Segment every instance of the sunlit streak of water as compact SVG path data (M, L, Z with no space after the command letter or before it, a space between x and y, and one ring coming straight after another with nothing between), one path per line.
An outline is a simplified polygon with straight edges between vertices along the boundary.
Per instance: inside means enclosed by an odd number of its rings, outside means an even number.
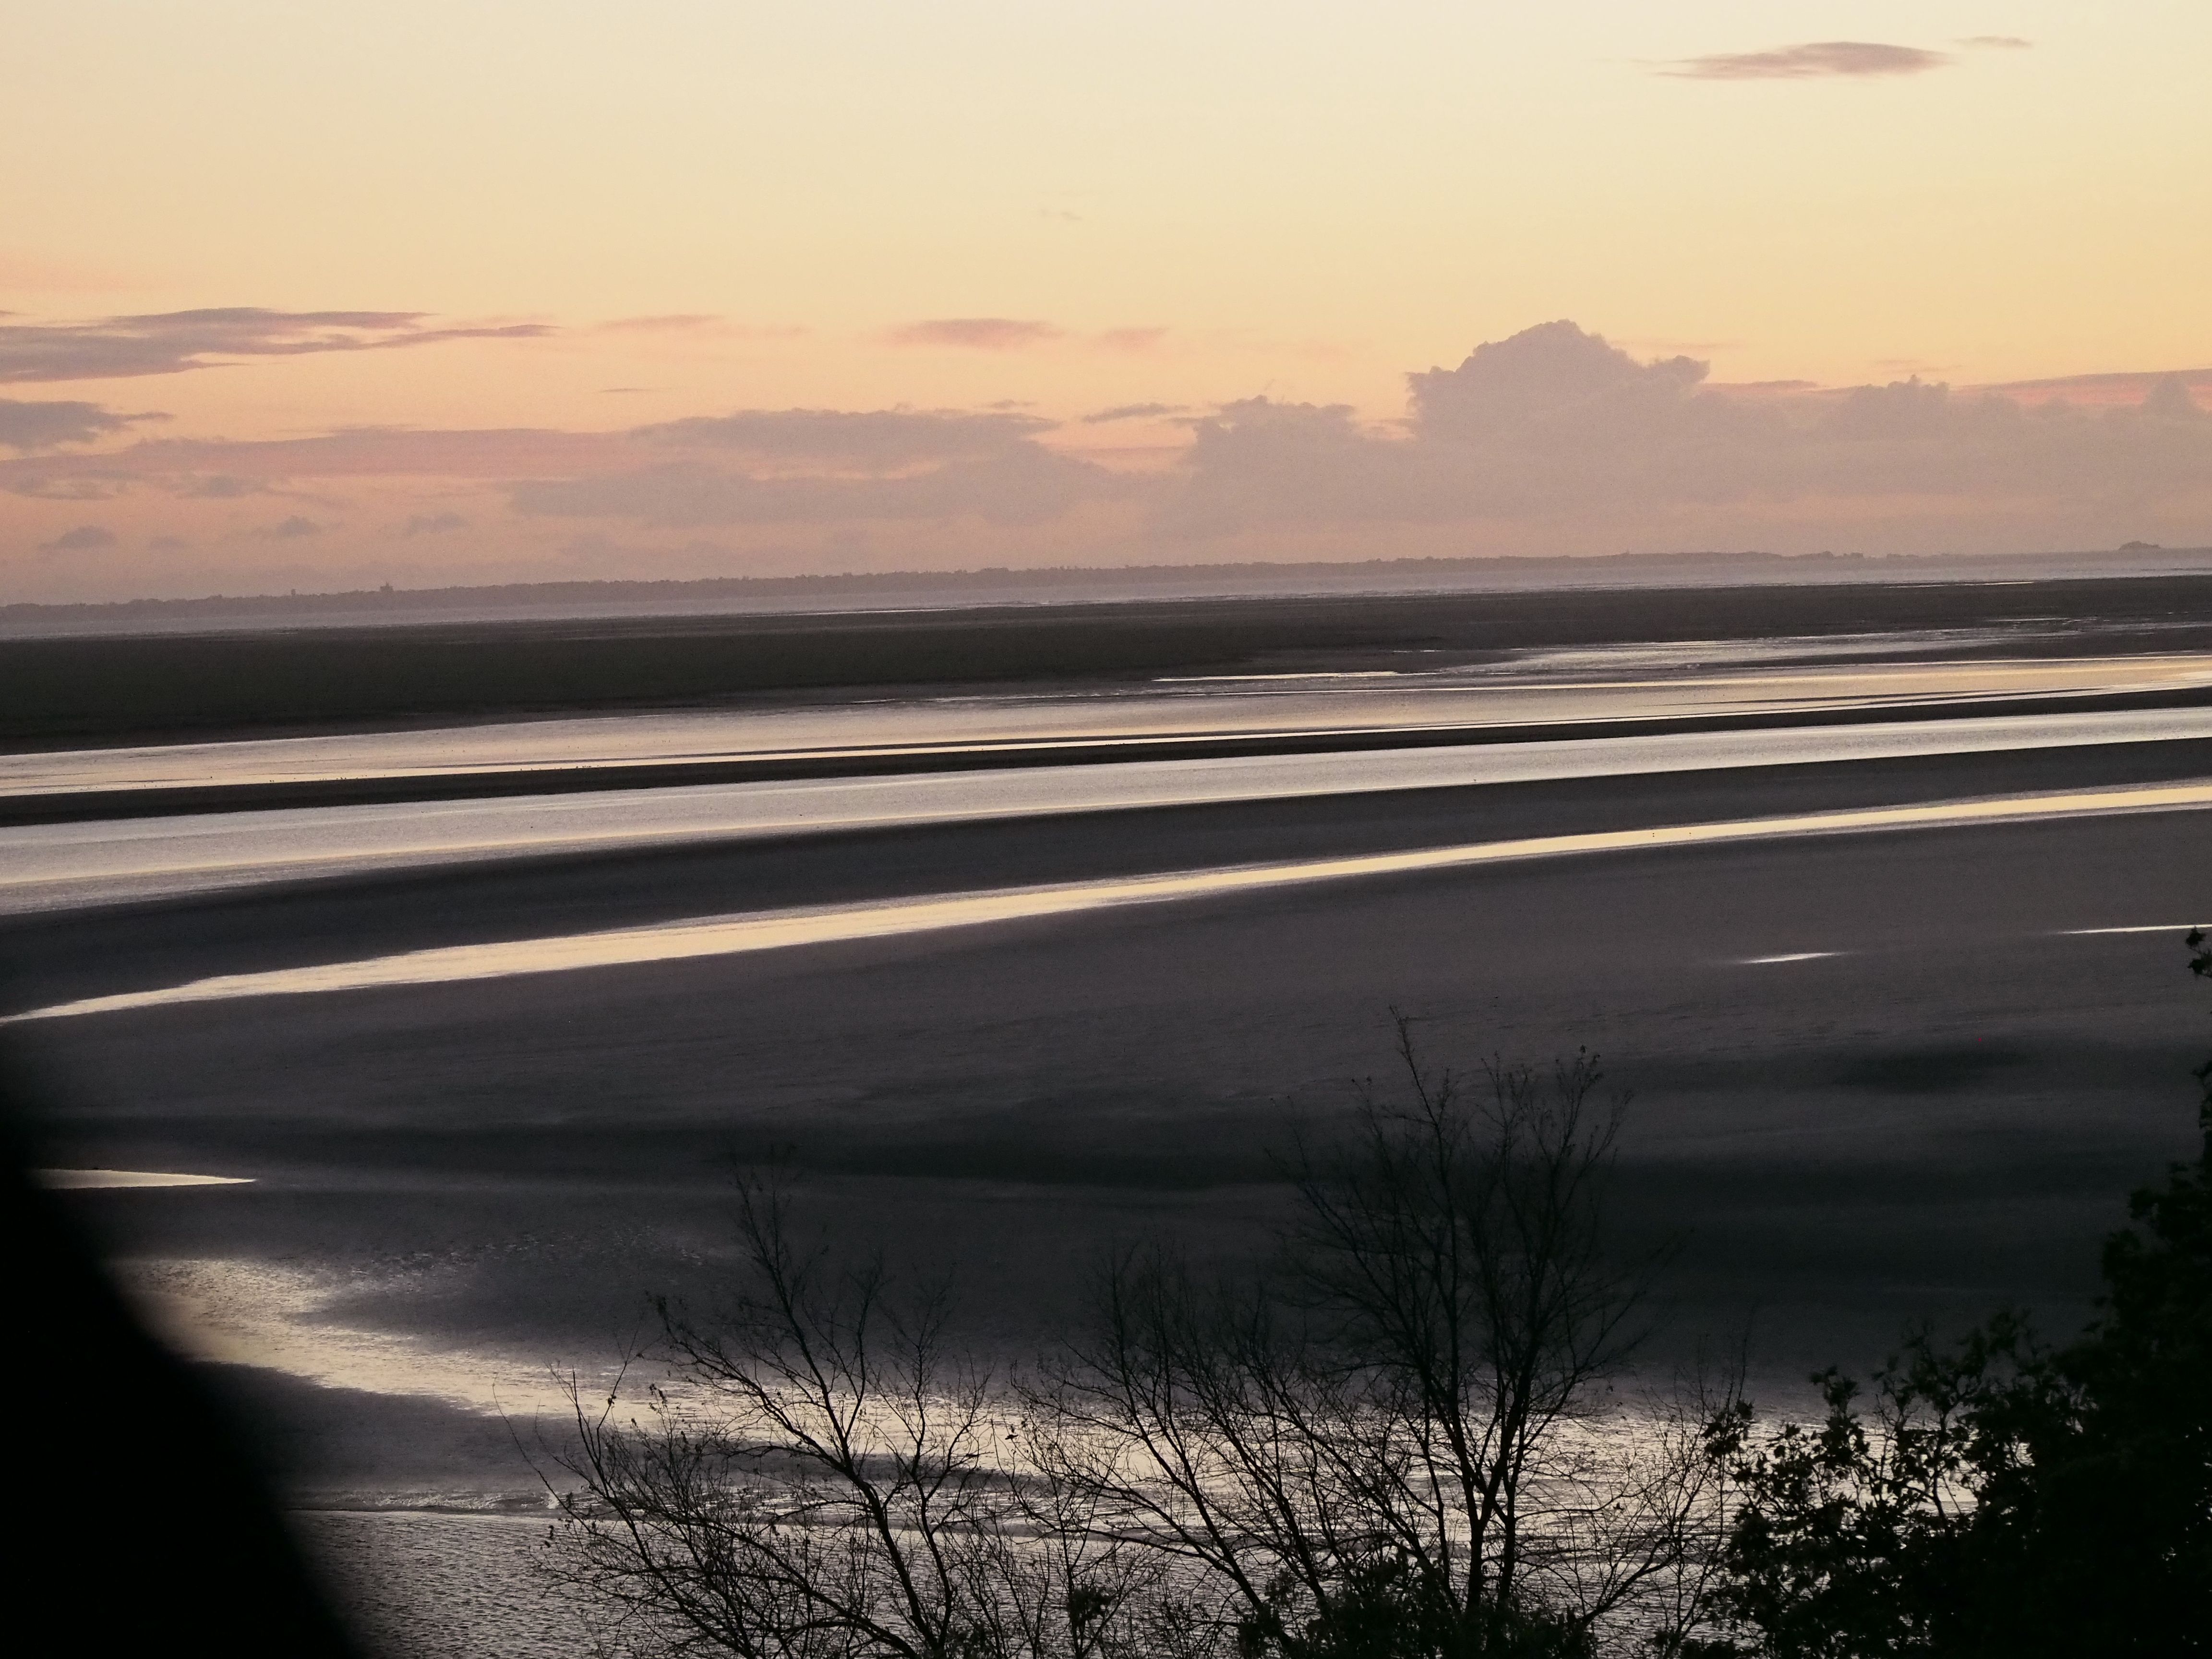
M1226 898L1376 877L1447 872L1530 860L1863 833L1998 825L2085 817L2212 808L2212 781L2190 784L2011 797L1498 841L1376 854L1354 855L708 918L570 935L441 947L349 962L215 976L175 986L90 998L23 1012L5 1022L92 1015L234 999L427 986L597 968L633 966L827 944L882 939L1097 913L1164 902Z

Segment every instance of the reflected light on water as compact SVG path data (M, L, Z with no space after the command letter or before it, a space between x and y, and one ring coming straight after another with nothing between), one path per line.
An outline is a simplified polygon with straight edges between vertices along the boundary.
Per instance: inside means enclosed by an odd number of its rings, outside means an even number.
M176 986L90 998L29 1011L0 1023L100 1014L233 999L424 986L598 968L631 966L835 943L874 940L1096 913L1165 902L1224 898L1376 877L1445 872L1540 860L1863 833L1997 825L2126 813L2195 810L2212 806L2212 781L2189 784L2010 797L1491 842L1377 854L1354 855L699 919L586 933L434 948L362 960L210 977Z
M1202 748L1226 738L1310 738L1401 731L1434 733L1538 724L1599 725L1626 720L1747 717L1791 710L1899 708L1966 702L2002 707L2008 699L2185 690L2212 684L2212 657L2199 653L1901 662L1749 670L1759 641L1637 655L1634 676L1593 674L1579 657L1370 679L1335 674L1318 682L1283 674L1246 684L1194 683L1070 693L1015 692L881 699L803 708L774 706L488 722L438 728L0 755L0 797L154 788L294 784L320 781L864 757L891 771L925 757L1004 750L1167 744ZM1726 672L1687 672L1719 662Z
M1143 762L804 781L738 783L392 805L299 808L0 828L0 915L56 910L294 880L501 859L915 825L1007 820L1038 816L1604 777L2212 738L2212 709L2180 708L1559 740L1358 752Z
M200 1174L90 1169L47 1169L32 1172L40 1185L62 1190L202 1187L252 1184L252 1178Z

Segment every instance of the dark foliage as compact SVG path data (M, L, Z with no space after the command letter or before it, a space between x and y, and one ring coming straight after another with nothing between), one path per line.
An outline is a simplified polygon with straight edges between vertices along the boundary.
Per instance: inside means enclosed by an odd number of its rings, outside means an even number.
M1742 1408L1715 1425L1712 1450L1743 1482L1746 1503L1731 1531L1719 1600L1748 1650L1791 1659L1857 1659L1858 1655L2180 1656L2212 1652L2212 1062L2199 1069L2201 1151L2130 1200L2131 1224L2106 1243L2099 1317L2076 1341L2056 1351L2038 1346L2018 1314L2002 1313L1948 1349L1919 1330L1875 1379L1863 1410L1854 1382L1832 1370L1820 1377L1827 1415L1761 1442ZM2192 972L2212 978L2212 954L2201 931L2190 935Z

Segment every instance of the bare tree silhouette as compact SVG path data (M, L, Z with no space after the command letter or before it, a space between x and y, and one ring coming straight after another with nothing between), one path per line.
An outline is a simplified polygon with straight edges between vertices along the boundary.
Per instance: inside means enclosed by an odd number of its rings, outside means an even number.
M1613 1389L1642 1340L1638 1316L1657 1254L1621 1264L1607 1249L1603 1210L1621 1107L1598 1103L1596 1061L1582 1054L1544 1073L1493 1062L1473 1079L1425 1068L1403 1016L1396 1033L1402 1098L1364 1091L1350 1137L1292 1165L1299 1209L1282 1261L1267 1279L1206 1285L1161 1253L1122 1257L1106 1279L1097 1325L1054 1370L1056 1475L1094 1493L1126 1536L1198 1570L1186 1577L1248 1651L1297 1656L1584 1651L1622 1626L1668 1646L1695 1623L1725 1482L1702 1456L1702 1431L1727 1400L1624 1401Z
M780 1176L749 1181L738 1210L745 1289L712 1322L660 1305L668 1382L575 1404L560 1566L605 1609L607 1646L770 1659L1080 1659L1586 1654L1626 1644L1674 1652L1698 1626L1724 1518L1727 1465L1705 1455L1706 1427L1734 1409L1734 1389L1631 1399L1619 1390L1643 1336L1642 1304L1664 1250L1619 1257L1603 1215L1622 1106L1599 1103L1597 1063L1583 1054L1543 1071L1493 1062L1472 1078L1426 1068L1401 1016L1395 1090L1365 1089L1341 1139L1297 1150L1286 1167L1297 1215L1265 1268L1208 1283L1165 1251L1125 1252L1103 1269L1091 1320L1026 1376L994 1371L956 1346L945 1289L895 1285L879 1255L844 1266L825 1242L801 1249Z

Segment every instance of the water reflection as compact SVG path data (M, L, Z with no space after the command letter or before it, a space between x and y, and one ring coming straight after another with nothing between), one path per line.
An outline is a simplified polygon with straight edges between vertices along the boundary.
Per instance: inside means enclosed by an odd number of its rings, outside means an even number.
M2185 653L1759 666L1764 653L1802 653L1796 641L1734 641L1723 645L1528 653L1501 664L1370 678L1333 677L1322 686L1292 675L1250 681L1162 683L1052 693L1009 692L488 723L432 729L0 756L0 797L100 790L253 785L840 756L876 757L894 771L902 757L1121 743L1203 743L1227 738L1480 729L1489 726L1738 715L2212 687L2212 655Z
M2115 813L2198 810L2212 806L2212 782L2075 792L1498 841L1385 854L1328 858L948 895L866 904L819 906L566 935L428 949L357 961L208 977L182 985L91 998L30 1011L0 1023L100 1014L235 999L428 986L598 968L634 966L825 944L874 940L1394 875L1440 872L1544 859L1847 834L2026 823Z
M1216 803L2037 749L2212 738L2212 708L1998 717L1348 752L1032 768L819 781L693 786L409 804L307 808L0 828L0 915L48 911L299 880L503 859L852 830Z

